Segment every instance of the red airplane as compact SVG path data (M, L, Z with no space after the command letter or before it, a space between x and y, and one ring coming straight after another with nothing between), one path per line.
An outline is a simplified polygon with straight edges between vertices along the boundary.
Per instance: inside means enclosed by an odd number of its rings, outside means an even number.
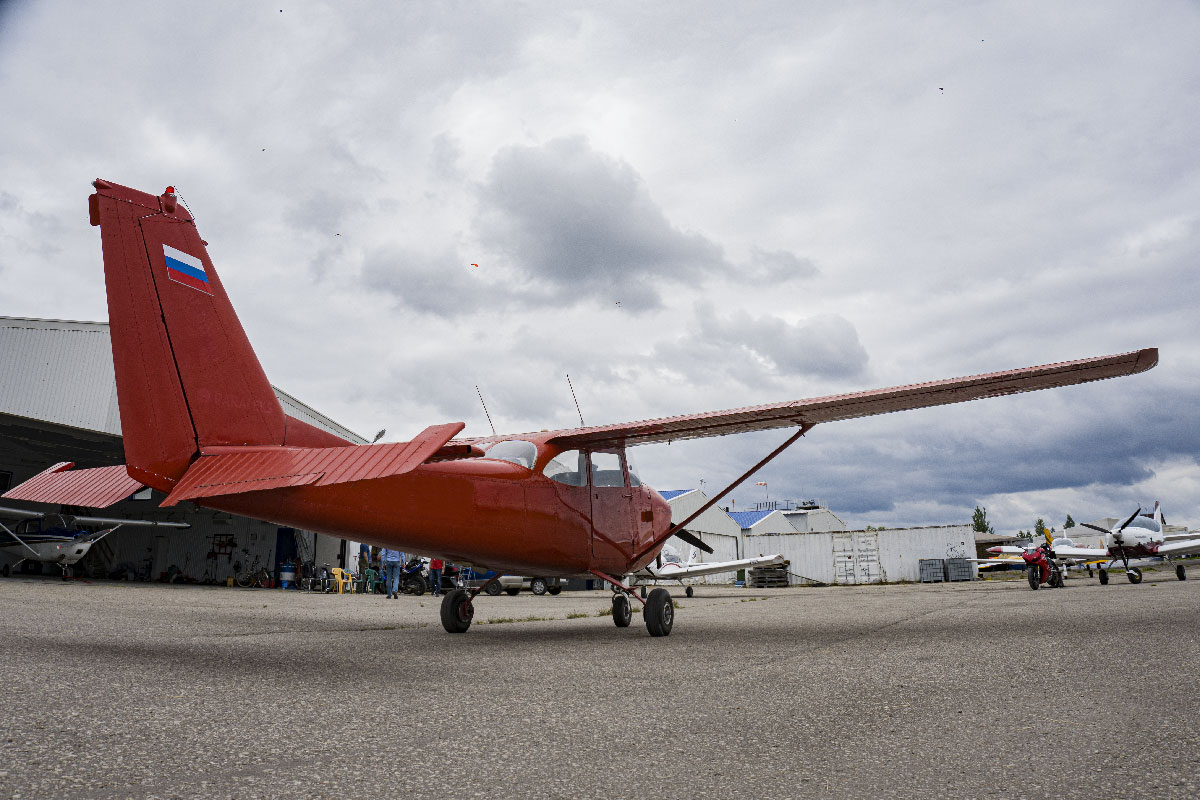
M613 618L618 628L630 625L632 598L644 603L643 616L651 636L665 636L672 630L674 610L668 590L658 587L644 601L619 579L653 563L672 534L710 551L685 529L693 517L673 526L668 504L630 470L624 452L628 446L777 428L797 429L781 446L708 502L713 504L818 423L1068 385L1141 372L1157 364L1157 349L866 392L635 422L516 435L454 439L466 425L458 422L429 426L410 442L355 445L284 414L235 313L192 218L170 187L159 197L97 179L90 200L90 220L101 232L113 354L127 465L85 470L57 464L3 497L104 507L144 484L167 494L164 507L188 500L207 507L344 538L423 553L508 574L556 576L592 575L613 587ZM479 589L450 592L441 605L441 620L447 632L462 633L470 626Z

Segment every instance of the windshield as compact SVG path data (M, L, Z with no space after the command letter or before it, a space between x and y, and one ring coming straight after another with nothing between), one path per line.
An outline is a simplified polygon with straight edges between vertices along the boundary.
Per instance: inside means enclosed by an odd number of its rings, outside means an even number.
M1136 517L1126 526L1129 528L1138 528L1154 532L1160 532L1160 526L1158 522L1152 518Z
M484 458L507 461L531 470L537 458L537 449L533 443L522 440L508 440L494 443L486 449Z

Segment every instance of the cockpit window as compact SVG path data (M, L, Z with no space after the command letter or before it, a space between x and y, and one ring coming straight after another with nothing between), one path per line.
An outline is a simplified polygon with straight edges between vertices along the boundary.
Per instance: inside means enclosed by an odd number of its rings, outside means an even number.
M626 465L629 477L630 485L633 487L638 487L643 485L637 475L635 464L629 452L625 452Z
M508 440L495 443L487 448L483 458L507 461L532 470L537 457L537 449L533 443L522 440Z
M625 481L619 454L608 452L593 452L591 456L592 464L592 487L625 487Z
M546 464L542 474L557 482L572 486L586 486L586 462L581 451L571 450L560 454Z

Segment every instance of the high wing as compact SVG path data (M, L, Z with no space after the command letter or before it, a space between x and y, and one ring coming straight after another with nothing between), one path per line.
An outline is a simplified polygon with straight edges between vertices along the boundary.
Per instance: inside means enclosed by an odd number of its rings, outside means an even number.
M782 554L722 562L714 562L683 566L672 564L666 564L660 568L647 567L640 571L639 575L645 574L658 579L671 580L723 573L751 567L776 565L785 563L786 559Z
M189 523L152 520L129 519L71 515L60 515L68 518L77 524L92 525L139 526L186 528L191 528ZM41 517L46 516L46 512L31 511L9 507L0 506L0 518L17 518L21 519Z
M666 442L835 421L1065 386L1143 372L1155 366L1158 360L1158 348L1147 348L1126 353L931 382L840 395L634 422L563 430L550 437L548 441L565 448L614 447Z

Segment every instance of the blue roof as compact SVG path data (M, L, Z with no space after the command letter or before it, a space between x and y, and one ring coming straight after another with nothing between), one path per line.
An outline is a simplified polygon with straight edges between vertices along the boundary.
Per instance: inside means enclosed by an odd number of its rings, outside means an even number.
M681 495L694 491L694 489L686 489L682 490L660 490L659 493L665 500L670 500Z
M775 512L774 508L768 510L746 511L735 511L729 512L729 515L741 529L748 529L759 522L766 517Z

